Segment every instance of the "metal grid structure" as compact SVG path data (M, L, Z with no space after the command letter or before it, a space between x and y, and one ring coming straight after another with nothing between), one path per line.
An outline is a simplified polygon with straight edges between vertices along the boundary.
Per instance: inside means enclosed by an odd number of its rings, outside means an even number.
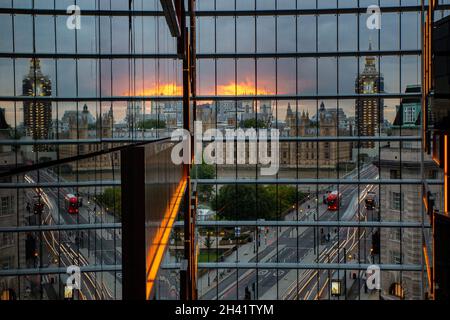
M15 1L0 2L0 24L5 32L0 41L0 66L2 78L0 86L1 127L0 134L1 183L0 192L2 207L0 218L0 298L35 299L61 299L70 297L78 299L122 299L122 261L120 151L126 147L162 140L175 128L182 126L181 107L181 68L176 56L174 41L170 36L158 1ZM67 268L71 265L79 266L81 274L81 290L66 293L68 277ZM69 214L66 197L73 194L78 200L78 214ZM79 29L75 24L72 5L79 5L81 15ZM24 121L29 116L41 115L38 110L45 110L45 116L41 122ZM163 113L164 102L175 107L170 117ZM46 92L42 90L42 78L48 79ZM42 131L40 125L48 129L48 134L31 134Z
M307 128L312 132L304 136L297 127L279 141L292 146L295 153L306 144L312 154L327 145L337 155L350 144L353 153L343 170L340 165L324 169L321 156L312 157L313 165L303 169L304 161L295 155L293 162L284 164L276 177L258 177L260 166L213 166L213 175L197 178L200 205L220 216L220 220L199 221L197 231L200 248L198 278L199 299L222 299L245 298L260 299L365 299L363 272L367 267L372 241L367 235L379 230L393 239L382 244L376 261L382 270L382 289L370 297L425 298L424 270L418 234L428 227L420 205L420 185L425 181L439 191L440 181L420 151L421 136L419 127L392 129L398 107L406 99L421 99L420 92L406 92L407 85L421 85L421 15L426 6L419 1L269 0L197 0L197 119L202 119L201 106L211 109L211 116L204 119L210 127L220 128L222 110L231 115L227 127L240 127L240 107L247 102L252 110L245 120L256 123L262 119L273 128L285 130L288 102L294 115L293 122L297 124L304 110L312 117L319 114L322 101L335 124L335 134L321 134L319 121ZM0 105L6 126L0 120L0 196L0 293L8 292L20 299L52 299L64 297L67 265L81 262L81 271L85 276L80 298L97 299L121 299L120 219L116 192L120 186L117 153L107 152L114 147L156 140L183 126L178 110L181 103L181 66L158 0L115 1L5 0L0 2L0 26L5 32L0 41ZM367 99L378 101L378 111L389 115L386 126L379 125L375 136L360 136L357 131L339 132L341 108L347 118L355 117L355 103ZM180 228L175 230L157 286L157 299L179 299L179 263ZM23 106L27 101L51 109L51 135L29 139L24 123ZM325 190L357 193L358 202L352 219L346 219L343 207L334 215L324 212L319 200ZM356 83L368 57L375 57L376 71L384 76L384 92L355 92ZM248 185L252 197L247 217L235 205L226 215L217 207L221 190L229 185L235 200L242 196L240 187ZM37 74L36 61L52 84L51 94L43 95L35 77L32 97L23 94L23 82L29 72ZM365 220L366 211L358 201L367 188L374 188L379 200L378 216ZM64 196L72 192L85 200L83 212L75 217L68 216L64 206ZM366 29L367 7L374 2L382 9L382 30ZM74 4L81 7L81 29L69 29L67 7ZM260 220L264 210L259 205L269 186L275 204L265 220ZM253 241L236 245L219 244L227 236L230 244L238 231ZM331 280L341 280L344 288L340 297L331 297ZM335 228L333 239L322 244L321 228ZM27 205L42 201L46 204L41 214L35 215ZM347 253L347 232L353 232L356 245ZM449 3L442 0L436 14L448 15ZM269 122L260 116L265 102L272 114ZM23 173L19 167L33 164L36 171ZM368 142L374 142L372 153L359 146ZM286 202L283 191L293 192L295 196ZM356 269L356 281L347 280ZM86 103L90 116L82 115ZM286 213L286 203L295 207ZM7 173L17 169L15 176Z
M425 276L422 248L422 234L431 227L423 215L420 185L426 182L433 190L440 204L442 181L432 161L421 153L420 109L421 101L421 16L427 5L417 1L233 1L198 1L196 14L198 31L197 118L207 123L204 129L275 128L281 130L280 144L290 145L296 155L282 164L277 175L269 177L260 176L260 165L214 165L199 170L196 182L199 186L199 208L206 213L206 221L197 220L197 236L199 244L198 297L205 299L425 299L428 288ZM181 231L175 230L159 285L159 299L177 299L178 250ZM357 105L367 100L375 101L378 115L384 114L372 135L365 136L357 130L363 125L370 125L368 119L356 119L355 130L339 130L342 118L357 118ZM319 128L309 133L300 125L286 129L289 104L295 119L291 123L301 123L302 111L320 117L322 101L335 115L335 131L320 130L320 121L313 123ZM358 91L358 82L370 58L375 61L376 77L381 78L384 86L376 91ZM351 142L353 168L344 167L338 159L335 167L329 168L321 150L330 150L338 155L346 151L346 142ZM374 3L382 9L382 26L380 30L369 30L366 25L368 7ZM375 290L366 289L366 269L374 263L381 269L381 289ZM334 212L321 203L325 192L333 190L343 194L343 207ZM364 208L368 190L376 192L379 203L375 211ZM311 162L300 156L306 146L306 152L318 152ZM412 105L417 112L413 122L405 119ZM268 196L275 199L269 213L265 209ZM438 12L445 16L448 4L440 3ZM295 193L294 199L285 200L289 188ZM269 120L264 113L264 104L270 104ZM380 237L378 251L374 233ZM331 229L331 239L322 240ZM340 289L337 295L334 286L338 281ZM251 112L245 111L245 105L249 105Z

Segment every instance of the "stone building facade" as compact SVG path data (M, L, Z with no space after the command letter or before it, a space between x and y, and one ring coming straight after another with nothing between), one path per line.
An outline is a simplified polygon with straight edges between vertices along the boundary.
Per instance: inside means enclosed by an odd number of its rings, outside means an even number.
M280 145L280 151L281 155L280 160L281 165L285 167L296 167L297 165L302 168L323 168L332 169L337 168L339 164L352 162L352 142L320 141L321 142L312 141L306 142L282 142ZM337 113L325 108L323 101L313 122L308 112L293 112L289 103L286 116L286 132L285 136L292 137L327 137L346 136L350 134L338 125Z
M413 222L423 223L429 219L421 209L423 206L421 194L422 190L420 185L407 184L399 185L392 184L380 186L380 221ZM421 228L380 228L380 254L378 258L382 264L423 265L423 236ZM421 179L422 150L420 141L406 141L402 142L396 141L388 144L380 148L379 164L380 179ZM420 271L386 271L381 271L381 298L386 299L424 299L421 295L425 275ZM419 128L420 118L420 102L403 101L398 108L396 118L392 127L392 135L397 136L420 136ZM425 154L423 160L423 174L426 179L438 179L439 171L429 155ZM437 204L442 202L439 186L429 186L434 195ZM409 113L416 115L414 121L410 121ZM418 110L409 110L415 105Z
M113 129L114 121L112 109L102 115L101 119L97 119L94 129L89 126L89 113L88 106L84 105L83 110L77 120L77 115L71 115L69 118L68 132L62 134L67 139L73 140L96 139L102 138L103 139L113 137ZM112 164L116 167L120 165L120 159L118 153L117 153L96 156L69 163L69 167L75 168L79 171L104 170L110 170L113 168ZM61 146L60 151L61 158L73 157L98 151L107 146L111 147L112 145L108 143L104 144L74 144Z

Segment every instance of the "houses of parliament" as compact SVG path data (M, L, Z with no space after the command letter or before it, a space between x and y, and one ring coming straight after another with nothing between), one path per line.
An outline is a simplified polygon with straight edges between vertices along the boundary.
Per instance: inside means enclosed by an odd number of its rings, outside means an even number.
M281 142L280 147L281 155L280 160L280 164L287 167L317 168L318 165L321 168L332 169L337 168L339 164L351 162L352 158L352 142L304 141L306 142ZM315 121L311 119L309 113L304 111L300 112L293 112L290 104L288 105L286 117L286 133L288 137L327 137L348 136L352 130L342 128L339 124L339 114L338 110L325 108L323 101L318 111Z

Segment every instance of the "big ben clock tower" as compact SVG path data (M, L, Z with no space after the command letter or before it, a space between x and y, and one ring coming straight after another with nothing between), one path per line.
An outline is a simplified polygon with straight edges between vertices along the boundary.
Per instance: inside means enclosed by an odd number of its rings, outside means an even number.
M383 99L375 97L364 97L364 95L372 95L384 92L384 79L377 70L375 57L371 56L367 56L365 59L365 65L363 70L357 78L355 82L355 93L362 95L356 101L355 105L356 121L358 129L358 135L363 137L380 135L379 134L380 127L384 120L383 111ZM366 141L361 143L361 148L374 148L375 145L373 141Z
M48 139L51 127L52 115L52 109L51 102L47 101L41 101L34 100L30 101L24 101L23 109L24 111L24 123L27 135L32 137L35 140L43 140ZM42 72L39 59L31 59L29 73L23 80L22 86L23 96L33 96L38 97L47 96L51 96L51 81L48 76L45 76ZM38 145L34 147L34 151L47 151L47 146L43 145Z

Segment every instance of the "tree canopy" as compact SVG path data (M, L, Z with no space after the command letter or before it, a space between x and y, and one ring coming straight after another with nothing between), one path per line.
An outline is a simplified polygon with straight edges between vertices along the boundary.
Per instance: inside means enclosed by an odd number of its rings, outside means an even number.
M148 119L141 122L139 123L138 128L141 129L162 129L166 128L166 123L164 120Z
M278 186L278 193L277 186L267 186L235 185L226 185L221 187L217 195L212 198L211 204L212 208L216 211L219 218L229 220L252 220L257 219L275 220L288 209L294 205L305 196L301 193L297 193L296 187L288 186Z
M254 118L250 119L247 119L241 122L240 125L243 128L258 128L262 129L267 128L267 125L263 120L259 119L257 120Z
M118 187L107 187L109 188L105 188L104 192L100 194L96 197L97 200L103 207L108 208L108 211L113 212L115 216L120 217L121 217L121 189Z
M213 179L216 177L215 168L213 165L209 165L203 162L203 163L199 165L195 165L191 173L192 177L196 177L198 179ZM198 196L201 202L202 201L207 201L212 198L211 197L213 193L214 190L213 185L198 185Z

